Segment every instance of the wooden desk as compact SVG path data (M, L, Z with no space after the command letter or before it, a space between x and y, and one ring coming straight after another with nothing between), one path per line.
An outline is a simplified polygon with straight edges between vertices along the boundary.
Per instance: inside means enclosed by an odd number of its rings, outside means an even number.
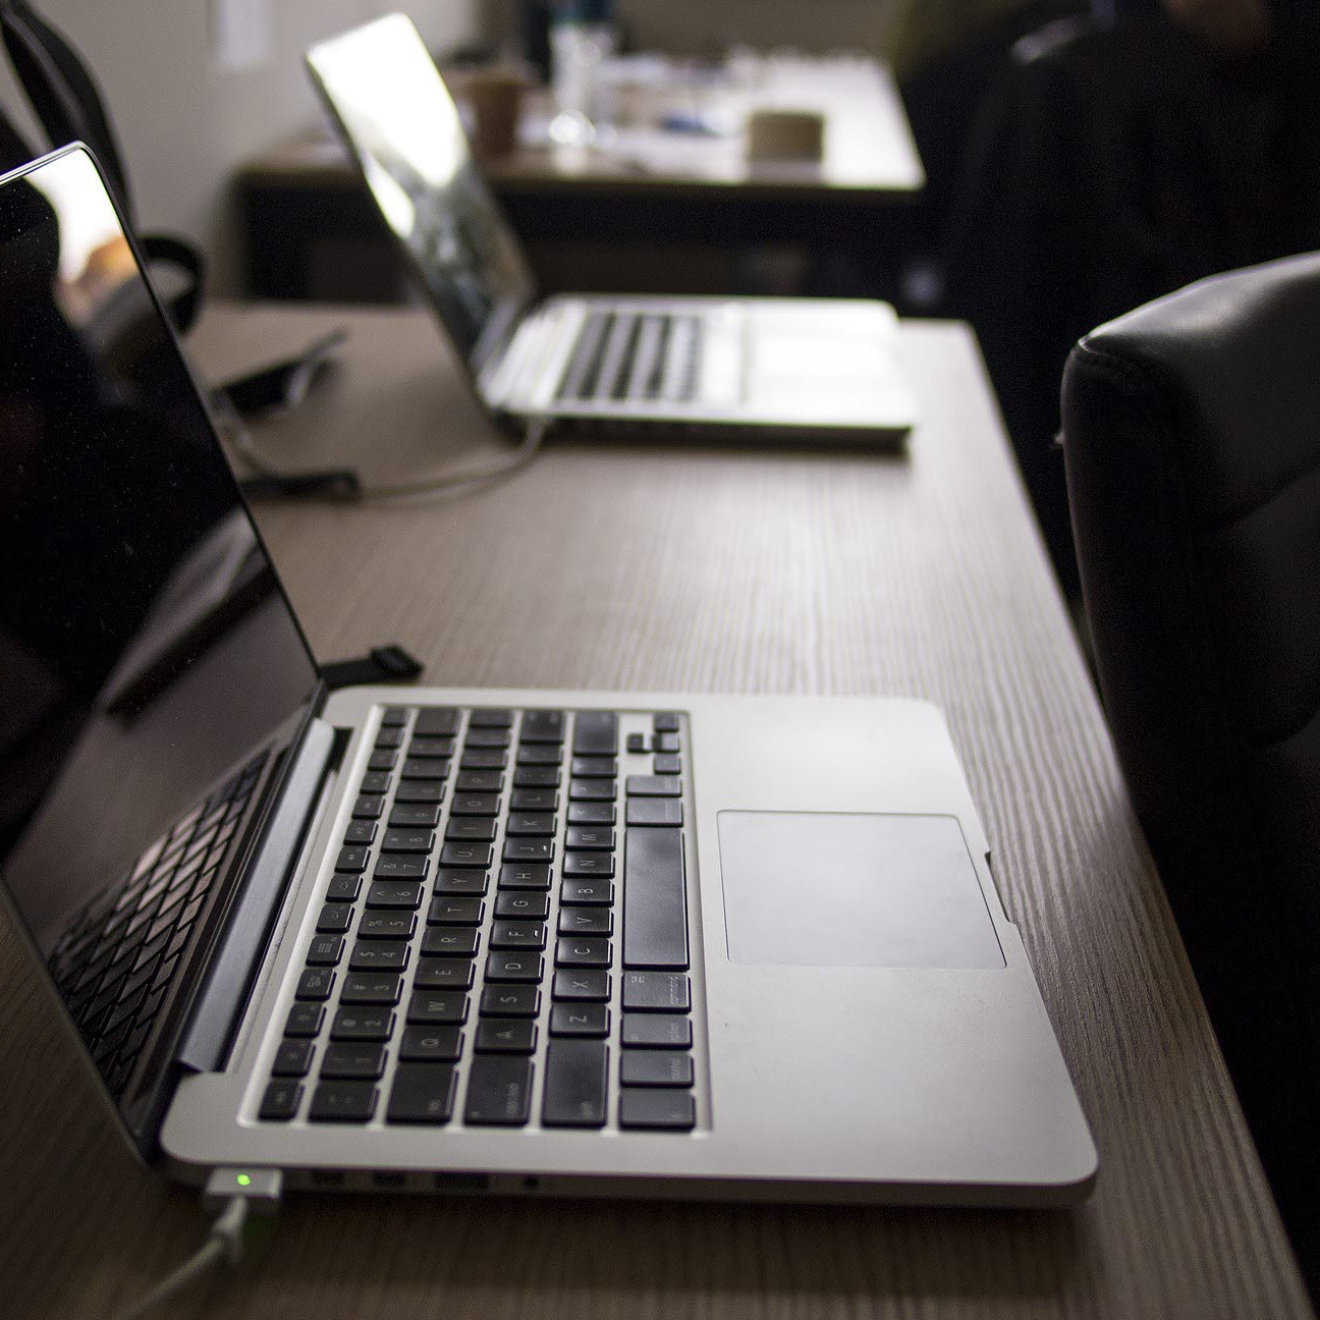
M529 98L526 137L538 144L483 162L483 171L529 252L543 291L672 292L795 291L749 287L765 280L794 281L823 253L871 268L895 263L909 203L920 196L925 178L896 86L886 69L870 60L807 61L767 62L755 81L743 90L695 85L666 92L673 107L696 112L723 96L735 117L773 106L818 110L825 118L824 154L819 162L747 162L743 132L716 138L653 131L651 116L638 112L624 123L612 144L599 150L548 146L536 126L546 120L545 96ZM307 298L333 291L381 301L401 289L398 262L385 240L379 219L338 141L319 131L283 144L243 166L234 179L252 294L263 297Z
M1311 1316L1164 899L1131 813L1099 711L1009 460L971 339L960 327L917 323L903 328L900 347L924 413L908 459L704 448L555 446L504 485L392 508L266 507L260 519L317 652L335 658L388 638L410 645L434 682L928 696L944 704L994 847L1001 893L1021 930L1101 1153L1095 1197L1071 1212L996 1212L302 1196L285 1204L267 1258L172 1305L173 1317L445 1320L899 1320L1021 1320L1055 1316L1216 1320ZM0 938L1 1314L33 1320L103 1315L141 1292L195 1248L203 1227L194 1197L131 1160L6 928ZM397 476L475 456L494 443L429 322L416 313L211 312L191 344L197 360L222 373L295 347L330 321L352 326L343 371L292 420L264 430L263 445L292 465L352 456L371 477Z

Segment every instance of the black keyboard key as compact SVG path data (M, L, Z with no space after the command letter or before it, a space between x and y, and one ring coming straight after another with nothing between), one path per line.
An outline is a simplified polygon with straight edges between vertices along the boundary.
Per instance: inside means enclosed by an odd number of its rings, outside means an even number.
M370 845L375 839L377 828L375 821L370 819L352 821L346 828L343 842L346 846L359 845Z
M550 902L550 893L525 890L501 890L496 897L494 913L496 918L506 918L536 920L544 920L549 916Z
M555 854L555 845L553 839L531 838L510 838L505 841L502 854L503 862L551 862Z
M478 926L482 923L485 906L481 898L472 896L455 896L438 895L432 899L427 918L428 924L435 925L455 925Z
M466 867L489 868L493 860L493 847L479 842L448 842L443 847L440 854L440 865L447 867Z
M343 936L322 934L314 937L309 948L306 959L307 966L330 967L338 965L342 956L344 945Z
M385 1064L385 1050L381 1046L368 1043L337 1043L327 1046L321 1062L319 1074L321 1078L352 1080L378 1080L383 1073Z
M364 973L351 973L346 976L340 999L340 1004L383 1005L393 1005L399 1001L401 990L401 978L396 974Z
M504 777L501 772L492 770L464 770L459 773L455 782L455 793L499 793L503 787Z
M398 756L397 751L390 748L380 748L372 752L368 760L368 770L375 772L388 772L394 769Z
M458 732L460 721L460 714L457 709L448 707L427 707L420 709L414 728L414 734L433 736L453 736Z
M462 1032L458 1026L448 1025L426 1024L406 1026L399 1048L399 1060L406 1062L456 1062L462 1055Z
M680 1131L691 1131L695 1126L695 1103L691 1091L626 1088L621 1092L619 1104L619 1124L620 1128Z
M571 825L566 829L565 848L570 851L589 851L612 850L616 847L616 832L612 827L595 825Z
M513 812L507 821L506 834L511 837L551 837L557 832L557 818L553 813L535 812Z
M396 880L425 879L428 872L429 863L427 856L398 853L383 853L379 855L373 874L374 880Z
M521 741L531 743L563 743L565 734L565 716L562 710L531 710L524 712L520 732Z
M462 1025L468 1017L468 997L466 992L461 990L418 990L413 994L408 1007L407 1020L410 1024L427 1025Z
M480 931L472 927L428 926L423 936L422 953L429 956L462 957L474 957L479 949Z
M352 923L353 907L346 903L327 903L323 907L318 918L317 927L318 932L342 934L348 930Z
M506 708L474 708L470 715L469 724L471 728L511 728L513 723L513 712Z
M465 740L465 748L473 749L488 748L507 748L512 740L509 730L488 728L471 728Z
M381 723L382 728L393 728L406 726L409 716L409 708L399 706L392 706L386 708L382 714Z
M550 1041L546 1056L542 1122L547 1127L563 1126L593 1128L603 1127L606 1117L608 1062L608 1046L604 1040L574 1039L558 1039Z
M397 880L376 880L369 886L366 897L366 905L368 909L379 908L416 910L420 906L422 894L422 885L416 882Z
M531 1054L535 1051L538 1031L535 1021L527 1019L506 1019L487 1017L479 1020L474 1041L474 1050L478 1053Z
M435 843L435 832L426 828L404 828L394 827L386 829L381 846L383 851L390 853L430 853Z
M416 989L444 989L465 990L470 988L474 977L473 962L467 959L449 958L420 958L413 984Z
M278 1047L272 1069L272 1075L278 1077L304 1077L309 1070L314 1048L312 1040L302 1039L285 1039Z
M676 754L680 752L680 739L676 733L668 732L660 732L654 737L652 751L658 754Z
M392 829L403 829L423 827L432 828L439 824L440 808L437 804L404 804L397 804L392 808L387 824Z
M387 793L390 787L392 778L391 773L380 771L369 771L363 775L359 788L360 793L366 795L381 795Z
M505 749L476 748L474 749L465 749L460 760L460 769L464 771L501 770L507 765L508 755Z
M320 1002L329 999L335 980L335 971L323 968L308 968L301 973L294 996L299 1000Z
M613 933L613 914L609 907L562 907L559 912L558 925L558 934L567 936L586 935L609 935Z
M395 796L395 802L405 804L437 804L443 801L445 786L443 782L428 780L412 780L400 783Z
M524 744L519 747L516 762L519 767L530 766L558 766L563 760L563 749L561 745L553 744Z
M562 871L565 878L588 878L592 877L613 878L615 871L614 854L609 852L565 852Z
M374 1114L377 1098L377 1088L369 1081L321 1081L314 1090L308 1116L312 1122L338 1122L367 1123Z
M358 939L383 939L406 940L411 938L415 931L416 917L414 913L405 909L381 909L366 912L359 923L356 934Z
M501 807L501 797L497 792L461 792L456 794L451 805L451 817L493 817L499 814Z
M356 800L352 812L353 818L361 820L373 820L379 817L383 809L384 797L376 794L362 794Z
M450 841L464 841L493 842L496 836L497 821L486 817L468 817L466 818L453 818L449 821L445 831L445 840Z
M656 733L678 732L680 728L680 716L674 712L658 712L653 717L653 728Z
M686 970L689 965L686 901L683 859L683 840L681 832L671 829L629 827L625 832L623 963L625 967Z
M624 1013L622 1017L621 1041L624 1046L630 1048L675 1049L690 1049L692 1044L692 1028L690 1018L675 1014L642 1014Z
M569 805L567 818L569 825L613 825L616 820L616 806L611 802L576 802Z
M350 972L402 972L408 967L411 947L406 941L381 941L360 941L355 944L350 958Z
M603 1039L609 1035L610 1015L607 1004L596 1002L560 1002L552 1006L549 1027L551 1036L583 1037Z
M451 737L414 736L407 749L409 758L434 759L448 759L453 756L455 749L455 740Z
M570 781L569 790L570 800L574 802L611 802L615 799L617 791L615 779L585 779L575 778Z
M600 711L577 711L574 720L573 755L578 756L615 756L618 749L618 717L614 712Z
M539 983L543 976L544 961L541 954L509 951L498 951L488 954L485 970L485 981L490 982L506 982ZM471 967L470 963L462 964Z
M627 740L627 751L631 754L646 754L649 750L649 741L645 734L639 732L629 733Z
M618 772L617 758L608 757L574 756L570 764L570 775L574 778L603 778L612 779L616 777Z
M402 725L390 726L382 725L378 731L375 743L376 748L396 748L400 746L403 739Z
M602 937L586 936L582 937L560 937L556 944L555 960L558 967L608 967L612 960L611 940Z
M676 776L680 774L682 769L682 758L676 755L656 755L653 759L653 772L657 775L671 775Z
M330 1040L337 1042L387 1042L393 1034L396 1014L389 1007L359 1007L341 1007L336 1013L331 1027Z
M572 879L561 882L561 903L570 906L610 906L614 900L614 887L613 882L605 879Z
M626 808L626 825L633 826L680 827L683 823L682 802L674 799L656 798L634 798L628 800Z
M336 875L331 878L327 891L327 898L332 901L354 902L360 893L362 881L359 875Z
M259 1119L263 1121L289 1121L296 1115L304 1089L297 1081L287 1080L273 1080L266 1088L258 1114Z
M341 849L336 863L335 870L340 872L359 873L365 871L370 857L370 850L364 847L356 846L349 846Z
M510 1018L535 1018L539 1012L542 993L536 984L485 985L482 993L479 1010L481 1015Z
M386 1121L390 1123L439 1125L449 1122L452 1116L456 1086L456 1071L451 1064L408 1063L399 1065L396 1071L386 1111Z
M425 782L438 784L447 778L450 768L450 763L447 759L416 757L409 757L403 762L400 772L401 777L404 781L413 783Z
M551 883L551 869L547 864L502 864L499 874L499 889L548 890Z
M461 868L443 868L438 871L433 887L433 893L438 896L456 896L479 897L485 894L488 886L489 878L488 873L482 870L469 870Z
M532 1061L525 1056L493 1054L474 1056L469 1073L463 1118L468 1125L478 1126L492 1125L521 1126L529 1121L533 1070Z
M530 766L524 765L517 768L514 773L513 782L515 789L558 789L563 774L558 766Z
M625 971L622 977L622 1006L625 1011L686 1012L691 1011L691 990L688 976L682 973L655 971Z
M318 1034L324 1018L324 1007L318 1003L294 1003L287 1017L284 1033L286 1037L314 1038Z
M559 792L553 788L518 788L512 794L510 800L510 810L518 812L557 812L559 805Z
M540 950L545 949L547 937L545 925L542 921L496 919L492 924L490 939L490 948L497 949Z
M676 1087L689 1088L693 1085L694 1073L692 1055L680 1051L632 1049L623 1052L620 1069L620 1082L625 1086Z
M645 775L629 775L625 781L625 789L629 797L677 797L681 795L681 780L671 776Z

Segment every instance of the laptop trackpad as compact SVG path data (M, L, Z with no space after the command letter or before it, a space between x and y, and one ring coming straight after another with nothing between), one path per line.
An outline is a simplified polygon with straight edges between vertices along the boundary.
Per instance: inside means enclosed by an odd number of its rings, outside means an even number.
M737 963L932 968L999 968L1006 964L958 822L951 816L753 812L727 811L718 815L721 868L729 959Z

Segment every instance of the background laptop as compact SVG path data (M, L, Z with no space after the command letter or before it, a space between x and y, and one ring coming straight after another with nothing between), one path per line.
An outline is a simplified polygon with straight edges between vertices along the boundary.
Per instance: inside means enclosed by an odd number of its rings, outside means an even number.
M1023 952L991 881L986 843L940 715L925 702L382 688L327 693L227 467L204 408L89 155L74 146L0 182L0 769L0 868L14 913L134 1142L188 1179L229 1167L281 1170L288 1186L1045 1204L1088 1190L1096 1155Z
M762 440L775 431L807 443L896 442L914 423L914 404L893 360L894 311L885 303L857 300L559 296L539 304L527 261L474 163L456 106L413 23L393 14L310 48L307 66L421 292L432 306L476 379L479 395L496 413L584 421L697 426L708 433Z

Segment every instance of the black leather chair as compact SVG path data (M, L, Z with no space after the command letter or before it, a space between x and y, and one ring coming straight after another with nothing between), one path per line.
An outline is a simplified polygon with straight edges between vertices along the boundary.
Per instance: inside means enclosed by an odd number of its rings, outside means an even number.
M1320 1296L1320 254L1291 258L1204 280L1111 322L1083 338L1069 357L1062 390L1063 445L1079 567L1099 682L1120 760L1266 1169L1313 1294Z

